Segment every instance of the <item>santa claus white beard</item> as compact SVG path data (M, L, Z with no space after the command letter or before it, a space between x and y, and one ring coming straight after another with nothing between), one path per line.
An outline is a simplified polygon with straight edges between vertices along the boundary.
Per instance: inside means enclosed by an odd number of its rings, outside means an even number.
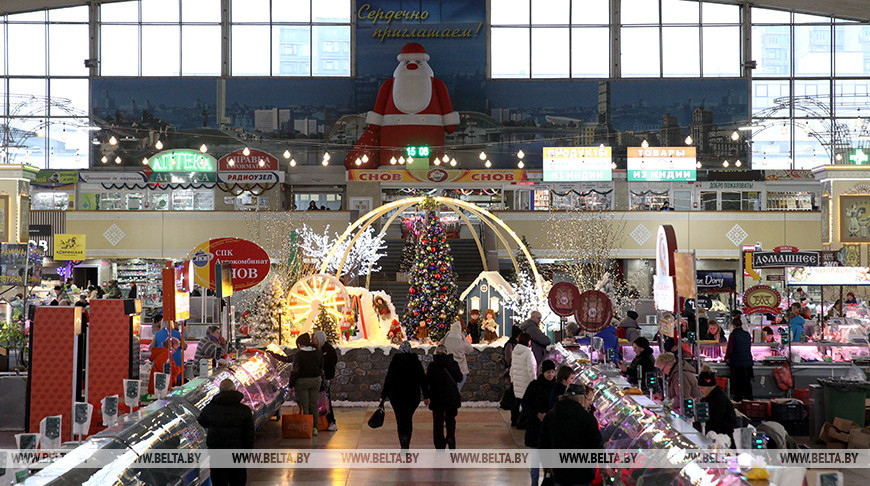
M415 114L425 109L430 104L432 84L430 77L407 73L402 73L396 76L393 85L392 93L395 106L404 113Z

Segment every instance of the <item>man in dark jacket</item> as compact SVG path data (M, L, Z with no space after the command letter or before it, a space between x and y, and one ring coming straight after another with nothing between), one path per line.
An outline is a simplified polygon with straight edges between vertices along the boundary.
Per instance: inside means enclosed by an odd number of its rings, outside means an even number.
M737 419L734 407L731 401L724 392L718 385L714 373L708 370L702 370L698 378L698 382L702 397L701 401L705 402L709 404L709 419L706 423L706 430L727 435L733 439L733 432L737 425Z
M590 404L586 394L586 386L578 384L570 384L567 389L565 394L545 417L541 426L539 444L539 449L602 449L602 439L597 421L593 415L587 410ZM553 472L554 482L558 484L573 485L589 485L595 477L595 468L555 468Z
M544 360L541 366L541 373L537 379L529 384L522 399L522 410L528 417L525 430L524 445L527 447L538 448L539 434L542 421L550 408L550 395L555 383L556 370L555 363L550 360ZM532 463L530 467L531 485L538 485L540 468L539 470L538 464Z
M419 405L421 392L424 400L425 405L429 406L429 392L425 373L418 355L412 352L410 341L405 341L399 346L398 353L393 355L381 393L381 400L389 400L396 416L398 437L401 449L409 449L413 430L413 414Z
M209 449L249 449L253 448L255 432L254 424L251 410L246 405L242 404L243 394L235 389L234 381L225 378L220 384L220 391L203 410L198 417L198 421L207 431L206 444ZM243 486L246 482L246 470L243 466L229 469L211 468L211 482L216 486Z
M436 347L432 363L427 367L426 379L431 399L429 405L433 418L433 440L435 449L456 448L455 432L456 426L456 417L461 404L461 397L457 385L463 377L458 364L442 342Z
M535 358L535 362L539 364L542 363L546 349L551 343L550 339L541 331L540 326L542 315L539 311L533 311L528 320L524 321L520 328L524 332L528 334L531 338L531 342L530 347Z
M732 315L732 329L728 342L724 358L730 369L732 394L735 401L752 400L753 396L752 386L753 370L753 360L751 352L752 337L747 331L743 329L740 311L734 311Z

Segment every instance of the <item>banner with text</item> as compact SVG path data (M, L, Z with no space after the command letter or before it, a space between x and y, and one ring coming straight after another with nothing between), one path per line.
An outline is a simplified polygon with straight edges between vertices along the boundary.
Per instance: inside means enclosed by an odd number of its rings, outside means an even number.
M627 151L627 181L695 181L697 177L697 164L695 147L629 147Z
M612 181L612 147L600 147L544 147L543 152L543 182Z
M390 183L424 183L428 184L435 183L496 183L496 184L526 181L526 173L522 170L455 170L436 168L426 170L347 170L347 181L356 181Z

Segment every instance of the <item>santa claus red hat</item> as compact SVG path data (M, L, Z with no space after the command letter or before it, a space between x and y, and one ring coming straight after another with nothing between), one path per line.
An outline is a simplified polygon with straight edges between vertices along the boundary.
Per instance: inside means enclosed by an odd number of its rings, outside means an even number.
M422 45L415 43L409 43L403 47L401 53L397 56L397 60L402 61L427 61L431 58L425 51Z

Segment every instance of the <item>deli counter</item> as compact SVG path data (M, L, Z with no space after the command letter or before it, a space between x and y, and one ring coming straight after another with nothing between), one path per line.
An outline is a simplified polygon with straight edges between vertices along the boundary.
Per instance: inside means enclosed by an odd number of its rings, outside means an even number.
M255 425L258 429L278 410L287 397L287 387L291 366L260 353L216 370L211 376L194 379L184 385L174 388L166 398L157 400L139 410L120 417L116 424L92 436L58 461L49 465L25 481L26 485L108 485L174 484L178 482L188 485L201 484L208 475L198 469L162 469L136 468L135 461L145 452L156 449L205 449L205 430L196 422L200 412L219 391L219 385L222 380L229 379L235 382L237 390L243 394L243 403L251 408ZM125 452L105 467L98 469L81 465L101 452L119 450Z
M578 374L575 381L597 391L593 400L605 450L624 449L658 450L703 449L712 447L710 441L693 428L691 424L672 412L667 412L659 405L643 395L629 395L622 391L630 385L619 374L618 370L609 365L591 366L582 351L572 351L557 343L554 350L564 359L564 363L573 367ZM618 479L617 483L628 485L652 484L692 485L701 482L726 486L751 484L738 472L728 469L706 468L700 463L683 461L678 468L631 468L602 470L602 476Z

